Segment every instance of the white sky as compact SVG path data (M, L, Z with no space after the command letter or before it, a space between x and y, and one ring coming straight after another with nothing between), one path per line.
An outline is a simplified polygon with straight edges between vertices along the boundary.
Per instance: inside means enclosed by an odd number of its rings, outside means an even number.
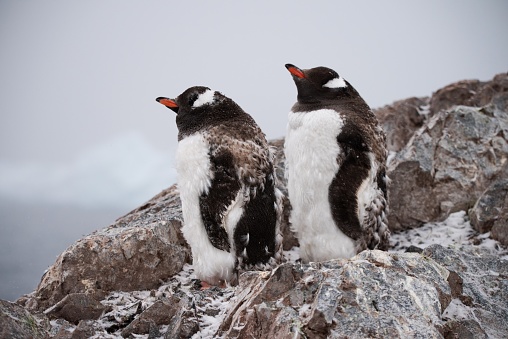
M168 158L168 167L174 156L177 132L174 113L154 101L157 96L175 97L192 85L206 85L232 98L254 117L270 139L285 134L287 114L296 97L296 89L284 63L292 63L302 68L330 66L355 86L372 107L377 107L411 96L425 96L445 85L463 79L490 80L495 74L508 71L508 1L438 1L236 1L1 1L0 5L0 165L5 181L16 169L44 165L46 169L29 175L41 182L51 166L70 168L82 162L82 155L97 149L102 162L105 150L110 149L111 162L130 156L133 163L142 156L134 152L130 142L118 145L119 140L143 140L159 156ZM138 168L133 165L120 167L116 173L127 177ZM90 171L99 182L101 170ZM27 175L16 180L31 183Z

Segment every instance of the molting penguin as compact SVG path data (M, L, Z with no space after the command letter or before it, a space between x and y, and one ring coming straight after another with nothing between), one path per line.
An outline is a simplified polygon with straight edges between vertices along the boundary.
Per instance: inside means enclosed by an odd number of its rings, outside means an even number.
M372 111L353 86L333 70L325 67L319 67L303 70L288 63L286 67L292 75L298 90L297 100L290 112L285 147L289 199L292 206L290 220L300 242L301 257L304 262L321 261L337 258L348 258L365 249L386 249L389 244L389 232L386 215L388 207L387 192L386 161L387 156L385 135Z
M220 285L236 283L238 270L251 268L262 269L278 263L281 255L281 237L279 231L279 223L281 200L281 193L275 187L275 177L272 153L263 133L251 116L245 112L232 100L218 92L205 87L190 87L174 100L162 97L155 100L177 113L176 121L179 132L176 160L178 183L182 205L184 224L182 231L192 250L193 264L196 276L203 284Z

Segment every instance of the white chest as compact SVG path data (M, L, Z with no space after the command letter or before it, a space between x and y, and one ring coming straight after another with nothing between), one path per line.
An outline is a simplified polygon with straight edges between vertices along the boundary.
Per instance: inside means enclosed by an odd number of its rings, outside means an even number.
M345 124L342 118L335 110L322 109L317 111L300 113L289 112L288 129L285 144L286 166L286 174L288 178L288 194L292 206L291 223L298 236L301 247L301 256L304 261L320 261L335 258L346 258L356 254L354 241L346 236L334 223L329 202L329 187L340 167L337 158L342 151L337 141L337 137Z
M344 123L341 117L336 111L330 110L321 110L305 113L290 113L289 118L287 135L285 145L285 151L288 170L288 177L290 181L288 189L298 194L297 198L311 199L328 187L338 170L337 156L342 152L337 142L337 137L341 131Z
M198 133L185 138L179 142L176 155L176 164L178 175L178 183L181 194L198 196L207 191L211 184L212 174L210 168L209 149L209 145L204 135Z

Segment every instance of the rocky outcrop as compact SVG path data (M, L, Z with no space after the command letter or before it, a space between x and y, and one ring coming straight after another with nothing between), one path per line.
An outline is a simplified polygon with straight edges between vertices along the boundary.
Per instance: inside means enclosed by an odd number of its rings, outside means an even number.
M379 251L365 251L350 260L338 260L307 265L286 264L279 267L268 276L255 272L245 276L241 283L242 291L235 299L232 305L232 311L225 318L217 333L228 338L253 336L257 338L269 337L286 338L291 334L293 338L323 338L354 337L358 338L377 337L404 338L416 333L424 337L439 337L440 333L441 312L445 310L451 300L451 290L447 282L448 272L433 261L428 261L418 254L391 254Z
M408 142L413 135L415 131L422 127L429 114L429 98L418 98L414 97L408 99L397 101L392 104L373 110L386 134L387 140L386 139L388 151L397 152L401 150Z
M508 262L480 250L450 249L434 244L419 253L392 253L380 251L365 251L348 260L333 260L321 263L303 264L288 262L269 272L250 271L241 275L238 287L216 288L202 290L192 281L189 268L151 292L112 293L102 301L103 305L112 308L100 316L98 320L81 320L71 331L67 322L53 323L54 338L68 338L115 335L126 337L142 336L172 338L188 338L194 335L199 338L221 337L226 338L264 337L279 338L376 338L380 337L401 338L415 337L434 338L453 337L460 333L462 337L503 338L508 329L508 310L505 306L508 293Z
M0 300L0 338L24 339L28 338L39 339L44 339L49 337L48 331L50 328L50 324L47 318L43 316L35 316L19 305L2 300Z
M405 147L399 151L389 165L388 174L392 181L389 191L390 205L389 226L393 231L417 227L426 222L444 220L450 213L471 208L490 184L503 175L503 169L508 159L508 74L500 74L490 83L482 84L478 82L463 82L445 87L434 94L430 101L430 114L423 126L415 132ZM455 106L445 99L456 98L459 103L471 102L480 104L488 101L484 107ZM494 87L500 92L493 92Z
M184 338L241 337L306 338L346 337L354 338L383 337L401 338L418 336L433 338L472 337L502 338L508 332L506 302L508 295L508 262L473 246L446 248L436 245L423 249L407 244L413 253L393 253L367 250L350 259L303 265L294 258L295 250L285 253L286 262L272 271L260 272L254 271L242 273L237 287L199 289L193 279L189 249L180 231L182 220L177 187L172 186L114 223L79 240L60 255L43 277L36 291L18 300L18 305L2 302L1 337L70 338L107 337ZM444 87L428 98L409 98L375 111L386 131L391 157L389 165L390 228L395 232L417 227L426 222L444 220L451 212L468 210L472 225L480 232L489 232L473 241L480 241L489 235L503 243L508 244L507 162L508 158L508 74L500 74L490 82L464 81ZM276 157L279 187L285 194L283 140L271 141ZM284 246L287 251L298 245L288 222L290 203L285 199L283 224Z
M419 226L423 223L438 220L444 220L450 213L471 208L493 179L500 176L503 166L508 159L508 140L501 127L501 122L508 121L508 112L496 111L494 107L476 108L459 106L447 111L442 111L432 117L426 125L417 131L406 147L400 152L389 166L388 175L393 180L389 191L390 203L389 225L392 230L397 230Z

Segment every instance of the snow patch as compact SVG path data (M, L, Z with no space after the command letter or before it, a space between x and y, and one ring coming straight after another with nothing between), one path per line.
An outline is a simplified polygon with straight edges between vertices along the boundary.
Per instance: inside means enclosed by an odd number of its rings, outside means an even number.
M490 233L480 234L475 230L472 227L465 211L460 211L450 214L447 219L441 222L436 222L426 223L421 227L397 233L392 234L390 241L391 243L391 252L404 252L408 247L412 245L423 249L433 244L438 244L444 247L452 247L459 248L463 246L474 246L488 251L499 256L502 259L508 260L508 250L503 248L496 240L489 238Z

